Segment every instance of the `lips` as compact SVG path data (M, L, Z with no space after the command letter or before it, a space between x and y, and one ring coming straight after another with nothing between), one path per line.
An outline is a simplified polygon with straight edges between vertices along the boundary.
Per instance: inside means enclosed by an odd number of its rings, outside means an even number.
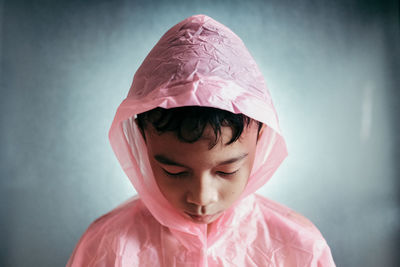
M210 223L219 213L214 214L210 215L203 215L193 214L186 212L185 213L193 222L200 223Z

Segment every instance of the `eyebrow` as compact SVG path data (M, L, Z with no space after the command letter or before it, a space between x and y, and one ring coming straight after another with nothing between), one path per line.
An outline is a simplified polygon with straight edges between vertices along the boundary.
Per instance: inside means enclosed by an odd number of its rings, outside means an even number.
M228 159L218 163L217 166L222 165L230 164L241 160L248 156L248 153L244 153L236 157Z
M158 162L163 164L166 165L176 166L188 168L185 165L175 162L174 161L170 159L165 156L157 154L157 155L154 156L154 159L158 161Z
M176 166L187 168L190 168L183 164L176 162L163 155L158 154L154 156L154 159L160 163L165 165ZM239 156L228 159L217 163L217 166L230 164L241 160L248 156L248 153L244 153L240 155Z

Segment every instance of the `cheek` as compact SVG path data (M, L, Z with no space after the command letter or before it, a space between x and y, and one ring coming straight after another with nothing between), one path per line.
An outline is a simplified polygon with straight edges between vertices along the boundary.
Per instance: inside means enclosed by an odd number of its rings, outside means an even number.
M249 174L249 170L247 169L243 169L236 177L232 179L228 179L223 187L223 192L221 192L224 198L227 202L232 202L236 200L241 194L244 190L247 184Z
M246 187L249 177L251 173L253 163L253 159L250 158L248 162L243 166L243 171L239 180L240 180L240 184L243 190L244 190L245 186Z
M179 180L181 179L174 180L166 176L162 170L155 170L154 173L155 180L161 193L162 193L166 200L176 207L181 205L177 205L182 202L184 198L186 185L184 181L185 180Z

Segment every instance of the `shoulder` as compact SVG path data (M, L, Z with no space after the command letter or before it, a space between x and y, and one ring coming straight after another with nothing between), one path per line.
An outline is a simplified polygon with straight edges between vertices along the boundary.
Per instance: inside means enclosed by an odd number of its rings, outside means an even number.
M259 195L256 195L255 199L265 226L266 230L269 234L274 247L278 249L276 251L283 255L288 259L292 258L288 255L300 254L304 257L309 258L310 264L306 266L335 266L332 257L330 249L324 238L318 229L309 219L287 207L274 201Z
M322 237L321 233L313 223L308 219L299 213L277 202L267 198L260 195L256 195L256 202L258 205L264 216L267 221L271 220L278 221L282 223L281 225L285 225L287 224L302 230L307 231L314 235Z
M92 222L88 228L87 232L95 228L104 228L116 226L116 224L122 223L128 221L134 222L138 222L150 216L151 216L140 199L136 197L132 197L118 206L112 210L101 216Z
M157 223L140 199L136 198L132 198L123 203L111 211L105 214L93 221L81 237L72 254L68 262L67 266L98 266L98 264L106 266L114 266L118 256L125 248L129 247L130 251L139 253L143 244L147 239L149 235L148 231L150 227L144 227ZM131 258L133 262L136 260Z
M114 238L118 237L124 233L129 232L136 231L139 225L148 223L152 220L152 216L144 205L140 199L135 197L128 200L107 213L101 216L92 222L85 232L83 236L96 236L104 238Z

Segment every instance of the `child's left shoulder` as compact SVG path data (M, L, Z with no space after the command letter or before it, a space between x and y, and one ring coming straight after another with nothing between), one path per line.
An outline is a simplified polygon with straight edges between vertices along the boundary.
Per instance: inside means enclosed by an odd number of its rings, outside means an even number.
M330 249L324 238L318 229L309 219L287 207L274 201L259 195L255 195L255 203L259 213L259 222L258 226L263 229L257 229L261 232L267 233L269 245L273 247L275 252L287 259L288 264L284 266L295 266L294 262L297 256L293 258L293 254L308 259L309 263L307 266L335 266Z
M256 201L262 212L266 215L267 219L272 217L276 217L276 219L280 219L287 224L292 225L304 230L309 231L314 234L322 236L320 232L316 226L308 219L299 213L277 202L260 195L256 194Z

